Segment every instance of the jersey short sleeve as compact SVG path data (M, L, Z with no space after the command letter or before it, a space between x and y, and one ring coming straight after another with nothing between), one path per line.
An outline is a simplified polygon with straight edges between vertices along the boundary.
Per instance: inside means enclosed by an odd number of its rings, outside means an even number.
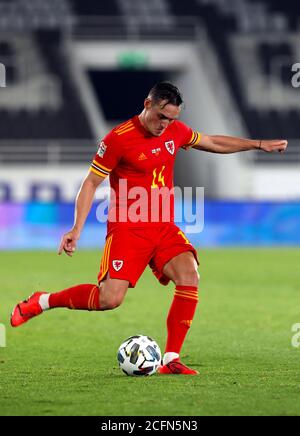
M116 134L112 131L104 137L100 144L97 152L90 167L90 171L102 177L107 177L116 166L121 158L121 148L120 144L117 140Z
M180 143L180 147L186 150L193 147L194 146L199 144L201 140L201 133L197 132L198 131L193 131L193 129L184 123L180 121L177 121L178 131L179 129Z

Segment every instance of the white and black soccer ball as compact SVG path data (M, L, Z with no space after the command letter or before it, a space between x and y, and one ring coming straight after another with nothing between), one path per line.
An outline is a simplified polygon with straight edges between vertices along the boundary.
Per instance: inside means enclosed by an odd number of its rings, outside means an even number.
M157 343L150 337L142 335L138 335L127 338L120 346L117 357L121 369L127 376L148 376L155 373L161 364L161 352Z

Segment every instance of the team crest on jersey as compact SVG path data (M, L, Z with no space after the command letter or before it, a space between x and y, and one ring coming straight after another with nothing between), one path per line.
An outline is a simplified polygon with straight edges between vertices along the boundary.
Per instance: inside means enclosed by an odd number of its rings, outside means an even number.
M171 141L165 142L165 146L168 152L172 155L174 155L175 149L175 145L173 140Z
M103 157L106 151L107 147L107 145L102 141L100 144L97 154L100 158L104 158Z
M120 271L123 266L124 262L121 260L113 260L112 263L113 267L117 272Z

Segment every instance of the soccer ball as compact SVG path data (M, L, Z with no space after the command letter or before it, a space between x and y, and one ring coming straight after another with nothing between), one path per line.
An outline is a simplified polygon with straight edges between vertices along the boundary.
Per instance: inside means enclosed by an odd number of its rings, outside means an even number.
M154 374L157 370L161 363L161 352L159 346L154 340L147 336L141 335L137 335L128 338L119 347L117 358L121 369L126 375L133 376L148 376Z

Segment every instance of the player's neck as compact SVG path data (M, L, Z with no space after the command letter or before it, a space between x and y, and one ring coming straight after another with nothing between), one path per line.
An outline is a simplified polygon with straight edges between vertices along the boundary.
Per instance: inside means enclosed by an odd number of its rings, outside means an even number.
M143 111L139 116L138 114L138 118L142 126L145 130L147 132L151 134L151 133L147 127L146 123L145 122L145 112L143 109Z

